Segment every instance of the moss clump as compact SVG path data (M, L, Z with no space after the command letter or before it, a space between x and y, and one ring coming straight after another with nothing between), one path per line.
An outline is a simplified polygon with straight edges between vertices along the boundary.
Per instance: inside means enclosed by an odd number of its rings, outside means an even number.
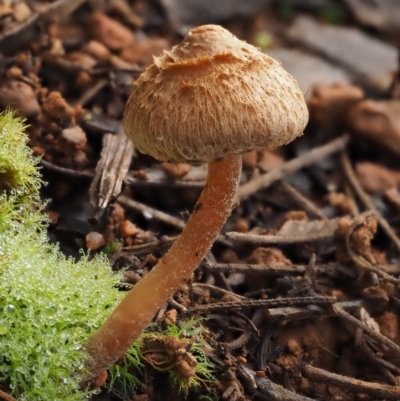
M210 399L217 399L211 389L211 385L215 382L214 367L208 356L212 349L202 337L206 330L201 323L201 319L192 318L184 322L174 324L164 321L166 328L159 331L157 325L152 323L131 346L128 352L122 360L111 368L108 382L105 387L113 391L114 386L123 389L124 394L134 394L141 383L136 376L142 376L145 365L151 366L154 370L168 375L168 383L180 393L186 396L203 391L209 392Z
M43 204L39 197L41 181L37 166L38 162L26 145L25 124L10 112L0 113L0 387L10 392L21 401L81 401L97 390L91 388L81 389L80 384L85 374L85 362L89 356L85 349L89 336L100 327L125 294L117 289L123 275L113 273L105 256L100 255L92 261L84 254L78 263L62 255L57 247L48 243L46 234L47 222L42 212ZM171 325L162 333L146 332L133 344L121 365L115 365L110 370L109 388L118 380L127 393L139 385L139 381L131 372L139 372L144 360L158 370L168 371L172 385L187 394L191 389L209 383L213 380L211 363L206 355L206 344L201 338L202 326L192 319L181 327ZM148 344L160 347L171 344L179 345L173 358L164 353L165 363L160 367L155 362L155 350L149 349Z
M38 196L41 182L37 167L37 162L26 145L27 138L23 132L25 127L22 120L15 118L11 112L0 113L0 381L17 399L26 401L82 400L86 395L95 390L80 389L79 384L85 372L85 361L88 356L84 348L90 334L99 327L124 295L115 288L122 278L112 272L106 259L101 257L89 261L85 255L78 263L64 257L57 248L47 243L46 230L47 224L41 212L42 204Z
M181 325L169 324L165 330L161 332L153 332L147 331L143 333L135 343L135 346L139 348L141 358L156 370L162 372L168 372L169 378L172 386L178 389L179 393L188 395L190 391L202 387L209 390L209 385L215 381L213 373L214 367L207 355L207 351L210 351L210 346L203 340L201 336L205 329L198 320L192 318Z

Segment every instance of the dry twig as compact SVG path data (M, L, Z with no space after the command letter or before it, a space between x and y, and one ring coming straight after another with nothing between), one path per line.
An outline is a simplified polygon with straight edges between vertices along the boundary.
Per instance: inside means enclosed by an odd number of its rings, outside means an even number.
M59 166L56 165L46 161L44 159L40 159L40 164L47 170L52 173L58 174L64 176L74 179L83 180L93 179L94 175L94 174L87 172L82 172Z
M301 194L298 190L288 183L284 181L280 181L280 184L285 192L294 199L295 202L304 209L307 213L316 217L323 220L327 220L327 218L318 208L313 202Z
M163 170L157 164L147 169L141 170L142 173L145 179L136 178L131 176L126 178L126 183L132 187L155 186L164 186L176 188L182 187L187 188L196 188L200 190L204 185L207 175L207 164L202 164L198 166L191 166L189 173L179 180L172 180L168 178Z
M369 211L355 217L352 225L346 235L346 248L348 253L352 260L357 266L362 268L367 269L375 273L382 279L388 282L398 285L400 284L400 279L392 276L386 272L380 267L373 264L362 255L357 253L353 248L351 242L351 238L354 233L358 228L362 226L367 219L376 217L374 213Z
M175 217L134 200L122 195L118 198L118 202L122 205L147 214L160 221L182 230L185 226L186 223L181 219ZM219 234L217 237L217 241L225 242L226 244L226 240L223 235Z
M367 394L375 398L391 399L392 400L400 398L400 386L393 386L376 383L372 383L328 372L310 365L307 365L302 368L302 372L307 378L330 385L332 385L352 392L363 393Z
M159 240L143 244L130 246L123 248L123 253L131 255L138 255L150 253L156 250L160 250L160 248L169 248L175 241L179 237L175 236L176 237L163 237Z
M392 241L400 252L400 240L392 228L378 210L371 199L361 186L356 176L352 167L349 159L346 153L342 151L341 158L341 162L346 176L349 181L362 202L365 206L367 208L373 212L381 228L385 231L387 235Z
M291 265L281 264L277 263L272 265L256 264L223 263L211 263L205 262L201 266L211 272L232 273L255 274L262 274L267 276L271 276L294 275L303 274L306 270L306 266L302 265Z
M123 195L118 197L118 203L124 206L135 210L148 215L164 223L174 227L182 230L185 226L185 222L181 219L170 215L166 213L134 200L127 197Z
M339 219L335 218L330 220L317 220L309 222L292 220L287 221L275 235L261 235L236 232L229 232L225 234L227 238L231 240L261 245L268 245L289 244L313 242L325 239L332 238L337 227Z
M234 299L237 299L238 301L243 300L247 300L247 298L238 294L236 294L232 292L219 287L204 283L193 283L192 285L192 289L195 293L196 288L202 291L205 290L209 290L212 295L215 296L221 296L221 297L226 295Z
M273 170L266 174L261 175L240 186L236 197L236 201L239 202L259 190L267 187L276 181L299 170L304 167L312 164L328 156L345 148L349 140L348 136L344 135L323 146L317 147L302 155L285 163L283 166Z
M187 313L190 314L196 313L201 314L218 311L225 311L234 310L264 306L270 308L288 306L320 305L329 305L336 302L336 297L328 297L313 296L309 297L304 297L282 298L262 300L243 299L239 301L227 302L220 302L209 304L196 306L188 308Z
M255 312L251 320L246 317L247 316L242 315L243 318L248 319L248 324L244 332L236 339L228 343L225 343L224 346L227 350L231 351L235 349L238 349L244 346L250 339L253 334L259 335L259 331L257 327L261 324L264 318L264 312L261 307L255 311Z
M96 167L96 173L91 185L89 193L91 205L95 208L94 219L98 217L111 201L115 199L120 194L122 183L128 171L129 167L134 151L133 144L126 136L124 131L121 126L117 135L110 134L106 134L103 139L103 147L100 159Z
M291 391L286 389L278 384L275 383L265 377L259 377L256 372L242 365L242 369L251 374L255 381L257 386L257 390L261 395L266 396L269 401L315 401L309 398L295 393Z
M332 306L335 313L340 317L355 326L361 329L365 334L374 339L388 348L397 359L400 359L400 347L395 343L388 338L384 336L378 332L372 329L362 322L343 310L338 304Z

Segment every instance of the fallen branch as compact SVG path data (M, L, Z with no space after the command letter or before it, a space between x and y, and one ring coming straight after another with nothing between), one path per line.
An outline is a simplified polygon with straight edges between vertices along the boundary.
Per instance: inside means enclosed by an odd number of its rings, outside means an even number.
M336 302L336 297L329 297L312 296L308 297L302 297L282 298L262 300L255 300L249 299L230 302L218 302L210 304L194 306L188 308L187 313L190 314L196 313L201 314L218 311L225 311L234 310L264 306L268 308L290 306L319 305L329 305Z
M330 385L333 385L352 392L360 393L364 393L374 397L385 399L390 399L392 400L400 398L400 386L393 386L376 383L371 383L329 372L309 365L307 365L302 368L302 372L304 376L310 379Z

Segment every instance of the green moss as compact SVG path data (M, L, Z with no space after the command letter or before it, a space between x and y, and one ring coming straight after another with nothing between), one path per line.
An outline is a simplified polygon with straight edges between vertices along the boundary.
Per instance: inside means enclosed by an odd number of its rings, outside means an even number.
M33 157L31 151L26 145L28 139L24 132L26 126L23 120L15 117L12 112L7 111L0 114L0 189L9 188L21 188L33 195L37 195L39 189L41 184L37 167L38 159Z
M208 389L211 384L215 382L214 370L214 366L207 355L211 350L210 346L207 343L201 336L205 329L202 325L200 320L192 318L186 322L181 326L170 324L163 334L167 336L172 336L181 339L190 339L191 341L190 348L188 349L196 361L196 365L194 368L194 374L189 377L182 376L179 372L173 369L168 372L171 379L172 384L178 387L179 391L185 394L188 394L190 390L203 386Z
M99 257L90 261L86 255L77 263L64 257L56 247L48 244L46 234L46 222L41 212L42 204L38 195L41 182L37 168L37 162L26 145L27 139L23 131L25 127L22 120L14 118L10 111L0 115L0 381L20 400L38 401L71 400L82 400L91 390L80 390L79 385L85 371L84 362L88 356L84 349L89 335L100 326L124 295L115 288L122 277L113 274L105 257Z
M192 318L187 321L178 325L169 324L165 330L158 331L155 324L151 324L132 345L127 354L120 363L111 367L106 387L111 391L115 392L114 387L122 389L124 395L135 394L136 390L142 384L138 378L142 376L144 365L151 366L154 370L165 374L171 387L176 388L178 392L188 396L193 392L207 391L210 400L216 399L216 395L210 388L215 381L214 373L214 366L208 356L211 349L202 336L206 330L201 323L201 319ZM180 369L182 360L188 360L192 362L193 369L189 375L187 370Z
M76 262L63 256L57 247L48 243L46 234L47 222L42 212L43 204L39 197L41 181L37 166L38 162L26 145L25 125L21 119L15 118L11 112L0 113L0 386L9 392L20 401L82 401L96 389L80 389L80 383L85 374L85 362L89 356L85 350L85 345L91 333L98 329L125 294L117 289L123 275L113 273L104 254L91 260L83 253L81 260ZM157 337L163 344L170 337L180 340L196 361L194 375L182 376L176 368L176 360L166 369L161 369L170 375L171 383L185 393L201 384L206 385L213 380L211 363L206 355L207 345L201 338L202 327L198 321L190 320L182 326L171 325L162 333L144 332L134 344L121 364L113 366L110 370L108 387L112 388L115 382L121 383L125 392L130 392L141 383L135 375L144 364L143 347L147 339Z
M207 355L210 350L210 346L203 340L202 335L206 329L201 325L201 320L193 318L180 325L170 324L163 332L157 332L145 331L135 343L135 346L139 348L140 357L156 370L160 372L167 372L171 386L177 388L179 392L187 395L193 390L199 389L202 387L208 390L211 383L215 381L213 373L214 367Z

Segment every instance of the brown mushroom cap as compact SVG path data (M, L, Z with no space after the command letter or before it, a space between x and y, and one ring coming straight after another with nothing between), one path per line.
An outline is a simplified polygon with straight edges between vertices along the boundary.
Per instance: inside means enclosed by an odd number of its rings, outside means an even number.
M127 103L124 118L125 131L139 151L160 160L174 162L216 160L227 155L244 153L249 151L275 147L289 143L302 133L308 120L308 112L303 95L293 77L283 69L279 63L253 46L242 41L220 26L206 25L191 30L181 43L159 57L155 57L153 62L135 82L135 88Z

